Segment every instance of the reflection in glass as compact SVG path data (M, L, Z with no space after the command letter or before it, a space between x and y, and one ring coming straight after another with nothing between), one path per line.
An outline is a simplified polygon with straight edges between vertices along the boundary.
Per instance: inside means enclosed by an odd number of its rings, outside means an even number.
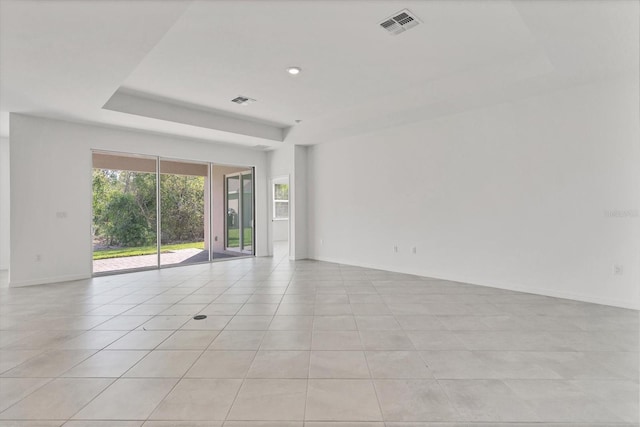
M240 200L239 196L240 182L240 176L236 175L234 176L228 176L226 180L226 246L227 250L240 250L240 240L239 236L240 226Z
M273 192L274 198L273 202L274 210L273 219L288 219L289 213L289 185L285 183L274 183Z
M241 223L242 231L241 235L242 237L241 247L243 252L248 253L252 253L253 249L253 184L252 172L250 172L241 174L242 184L242 219Z

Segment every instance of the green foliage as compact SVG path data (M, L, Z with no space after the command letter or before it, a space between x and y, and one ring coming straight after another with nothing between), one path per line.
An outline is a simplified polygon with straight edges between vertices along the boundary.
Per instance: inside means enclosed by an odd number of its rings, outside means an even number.
M117 243L123 246L134 246L152 243L155 239L155 235L154 231L150 226L138 204L134 195L130 193L116 193L110 198L103 211L101 217L104 221L103 228L111 244Z
M289 185L287 184L274 184L274 199L277 200L288 200L289 198Z
M102 228L102 217L104 214L104 209L110 198L113 191L114 181L110 171L106 170L94 169L93 172L93 224L97 229L95 230L96 234L101 234L105 231Z
M154 173L147 173L115 170L93 169L93 220L95 236L110 246L136 247L146 245L153 245L156 241L156 178ZM169 175L162 175L160 181L162 224L161 244L204 240L204 178L195 176Z
M162 230L161 243L195 241L204 239L204 177L176 175L162 175L160 181Z
M95 235L109 245L132 246L151 244L155 243L155 219L156 215L155 200L155 174L99 169L93 169L93 222Z
M239 228L231 228L227 230L227 245L231 248L235 248L239 247L240 242L239 241ZM243 242L245 247L251 245L252 241L252 234L253 230L250 228L245 228L243 234L243 238L244 238Z
M152 255L157 253L157 249L156 245L148 245L150 246L131 247L115 249L109 249L95 250L93 253L93 259L95 260L115 258L144 255ZM170 245L161 245L161 253L165 253L177 250L188 249L204 249L204 242L189 242L191 243L186 243Z

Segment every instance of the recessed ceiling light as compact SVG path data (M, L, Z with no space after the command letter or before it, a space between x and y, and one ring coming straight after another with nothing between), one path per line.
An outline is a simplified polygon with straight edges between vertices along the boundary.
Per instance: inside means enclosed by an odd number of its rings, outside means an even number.
M288 69L287 67L287 72L292 75L296 75L300 73L301 72L301 68L297 67L289 67Z

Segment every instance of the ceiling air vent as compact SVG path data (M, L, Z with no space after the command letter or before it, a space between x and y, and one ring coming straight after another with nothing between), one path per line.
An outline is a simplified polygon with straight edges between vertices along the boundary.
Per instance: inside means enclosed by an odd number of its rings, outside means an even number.
M392 35L397 35L411 28L417 26L421 22L412 12L407 9L404 9L390 17L379 23L380 26L387 31Z
M257 100L243 96L239 96L235 98L230 101L241 105L246 106L256 101Z

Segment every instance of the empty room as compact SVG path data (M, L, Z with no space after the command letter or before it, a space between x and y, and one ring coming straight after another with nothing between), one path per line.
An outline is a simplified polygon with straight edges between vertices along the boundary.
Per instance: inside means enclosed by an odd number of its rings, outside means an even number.
M640 427L640 0L0 0L0 427Z

